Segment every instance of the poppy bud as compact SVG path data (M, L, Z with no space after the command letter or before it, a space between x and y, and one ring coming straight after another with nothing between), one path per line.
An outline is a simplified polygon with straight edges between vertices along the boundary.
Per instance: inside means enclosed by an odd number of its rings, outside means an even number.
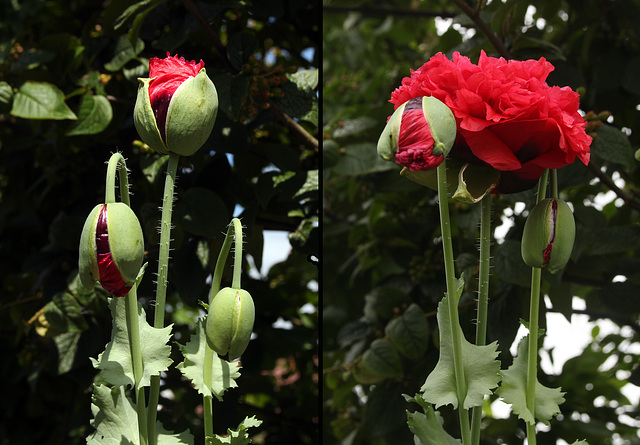
M202 60L197 64L167 53L167 59L150 58L149 69L149 78L141 78L134 110L134 120L135 126L142 140L157 152L164 154L173 152L183 156L189 156L195 153L207 140L213 128L218 110L218 99L216 89L212 81L208 77Z
M251 296L247 291L240 289L227 288L220 289L209 305L209 311L206 322L206 337L209 345L219 356L229 355L229 360L234 360L242 355L249 343L255 319L255 307Z
M397 163L414 171L434 169L439 165L452 148L456 135L456 122L452 111L441 101L433 97L424 96L411 99L399 107L390 118L379 139L377 147L378 153L385 160L393 160Z
M95 281L99 281L104 289L117 297L122 297L126 295L134 283L142 264L144 257L144 245L142 229L136 216L129 206L121 202L105 204L98 204L92 211L85 222L81 236L79 251L79 263L80 279L84 286L90 289L94 286Z
M539 202L532 210L527 219L524 229L521 247L522 256L526 264L531 267L546 268L553 274L563 268L569 260L575 239L575 221L571 210L565 201L548 198Z

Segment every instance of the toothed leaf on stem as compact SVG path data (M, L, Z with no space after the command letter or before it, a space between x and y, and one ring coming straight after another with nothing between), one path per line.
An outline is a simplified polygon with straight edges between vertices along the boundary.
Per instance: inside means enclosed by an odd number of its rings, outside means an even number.
M201 394L205 396L214 395L218 400L222 401L222 397L226 390L237 387L235 380L240 376L240 362L228 362L220 358L213 351L212 379L205 383L204 372L205 350L207 346L207 342L205 334L205 320L201 317L196 326L196 331L189 341L186 345L179 345L181 351L185 357L184 361L176 366L186 378L191 380L196 390Z
M498 355L497 341L485 346L474 345L466 340L458 320L456 320L454 328L458 330L462 343L462 353L463 371L466 383L466 393L462 401L458 400L454 368L452 331L450 322L448 301L449 295L439 302L437 317L440 339L440 358L435 368L427 378L421 389L425 401L435 404L436 408L450 403L456 409L461 401L464 410L476 406L481 406L485 395L491 394L493 389L498 386L500 379L500 362L496 359ZM457 280L456 305L459 300L465 283L461 278Z
M139 445L139 440L138 422L135 405L125 394L124 386L120 386L112 389L103 385L94 385L91 408L93 416L91 424L96 430L87 437L87 445L119 445L124 444ZM165 430L158 421L157 428L158 434L157 445L191 445L195 442L193 436L186 430L178 434Z
M101 370L101 376L109 383L116 386L134 385L134 379L126 317L125 298L111 298L109 305L112 315L112 333L111 340L106 346L105 351L100 354L97 359L91 358L94 367ZM171 335L172 325L159 329L154 328L147 323L145 311L138 301L138 315L139 319L141 350L144 372L138 387L150 386L150 376L158 374L168 369L172 362L170 357L171 347L167 344Z
M206 437L206 445L221 445L219 444L245 445L251 443L251 441L247 429L251 427L257 427L263 422L255 418L255 415L244 419L235 431L228 429L226 436L215 435L212 437Z
M534 424L535 420L533 415L527 407L526 398L527 363L527 356L529 336L526 336L519 342L517 354L511 366L506 370L501 371L502 377L502 383L497 393L503 398L505 403L512 405L512 411L521 419L530 424ZM549 421L552 417L560 412L559 405L565 401L560 388L549 388L544 386L540 383L536 381L535 402L535 418L546 425L550 425Z

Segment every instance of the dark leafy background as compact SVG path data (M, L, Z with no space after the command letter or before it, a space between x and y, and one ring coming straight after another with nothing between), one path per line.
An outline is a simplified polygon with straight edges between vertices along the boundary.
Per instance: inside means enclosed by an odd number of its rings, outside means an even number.
M638 354L640 299L640 213L640 170L635 152L639 145L640 104L640 38L636 24L640 18L640 1L463 1L324 1L323 44L324 51L323 130L324 186L323 287L323 429L326 444L413 444L406 422L405 409L416 410L419 406L405 402L402 394L414 395L438 360L436 306L445 291L436 193L398 176L398 167L377 158L375 144L393 107L388 101L391 91L435 53L458 51L476 61L482 49L492 56L519 59L546 57L556 68L549 78L549 84L572 87L581 93L581 109L587 114L589 131L596 136L589 167L577 163L559 171L561 197L573 205L577 226L576 244L567 268L557 275L543 274L543 292L550 297L552 311L570 318L573 313L587 314L591 320L608 319L622 327L621 334L595 335L589 346L564 364L561 375L539 375L545 386L560 387L567 392L561 413L537 439L541 445L586 438L590 444L638 443L639 408L619 392L624 384L640 385L640 358ZM488 341L499 340L503 370L512 362L509 350L519 326L519 318L528 319L530 269L520 259L520 240L527 211L514 211L518 202L530 209L535 195L533 191L494 198L493 223L505 214L513 224L502 241L493 244ZM454 248L458 273L464 272L467 282L460 309L462 325L468 339L474 341L479 205L452 205ZM524 442L523 423L515 418L497 419L488 410L483 425L483 444ZM458 438L457 415L449 408L442 408L446 431ZM592 206L596 195L615 191L601 211ZM573 295L583 300L587 309L576 311L571 308ZM435 25L449 19L451 26L442 34ZM529 6L535 5L535 12L527 17Z
M256 337L244 355L240 388L227 393L224 404L215 403L215 433L224 434L248 415L263 419L253 443L318 443L317 386L317 313L300 313L302 305L317 307L318 206L317 79L320 10L314 1L207 2L146 0L136 3L122 0L92 1L33 0L0 4L0 341L2 395L0 444L82 444L89 431L91 386L96 374L88 358L98 356L110 336L110 318L104 291L87 292L77 285L77 249L82 223L94 205L104 200L105 163L112 152L122 151L128 160L133 207L144 227L147 271L138 295L151 318L157 263L158 222L167 157L153 154L140 143L131 118L139 77L146 77L149 57L163 57L168 52L204 62L220 96L220 111L211 137L196 155L180 160L175 204L172 261L170 267L167 323L174 323L173 340L185 344L194 329L201 301L208 297L207 277L211 274L230 217L239 213L246 228L246 250L251 259L246 263L242 286L253 295L257 308ZM198 444L203 442L201 398L172 366L163 380L160 419L171 430L192 429ZM245 270L261 267L265 229L287 231L293 248L261 278L251 278ZM291 324L291 330L271 327L279 318ZM177 344L173 345L174 360L180 358ZM229 266L223 283L231 283Z

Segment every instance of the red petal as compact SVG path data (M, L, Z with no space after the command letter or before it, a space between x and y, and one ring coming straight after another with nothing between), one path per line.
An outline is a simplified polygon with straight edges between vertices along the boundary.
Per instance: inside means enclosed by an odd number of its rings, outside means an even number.
M112 294L116 297L124 297L129 291L132 286L127 286L122 278L118 269L114 262L110 251L108 234L107 219L107 207L105 204L100 211L96 227L96 250L99 275L99 280L103 288Z

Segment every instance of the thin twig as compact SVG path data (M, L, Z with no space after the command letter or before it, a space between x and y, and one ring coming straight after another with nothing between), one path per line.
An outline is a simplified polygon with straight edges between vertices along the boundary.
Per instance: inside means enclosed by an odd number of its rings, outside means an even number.
M270 108L276 116L279 119L289 128L302 137L305 143L308 147L313 149L318 150L319 143L317 138L312 135L303 127L291 117L277 108L273 103L269 102Z
M634 209L640 212L640 203L634 199L632 195L621 189L617 186L613 180L602 171L600 166L596 164L593 160L590 160L588 167L591 172L606 186L612 191L628 205Z
M511 59L511 54L500 38L496 35L486 22L481 19L478 11L475 10L463 0L452 0L477 26L480 31L484 33L500 55L507 59Z
M355 5L349 6L323 6L323 12L342 13L357 12L367 16L401 16L424 17L433 17L452 18L456 16L456 13L445 11L438 11L424 10L416 8L401 8L367 5L359 6Z

